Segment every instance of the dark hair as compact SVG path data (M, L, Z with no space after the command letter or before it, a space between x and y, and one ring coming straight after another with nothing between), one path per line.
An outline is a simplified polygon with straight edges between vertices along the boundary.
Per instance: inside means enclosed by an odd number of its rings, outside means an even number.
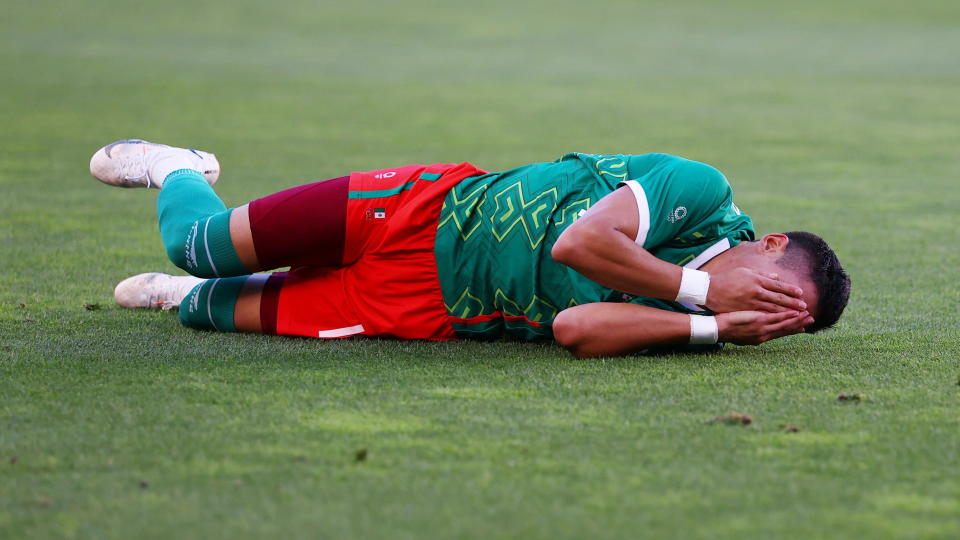
M840 317L848 302L851 286L850 277L843 269L835 253L822 238L809 232L795 231L784 233L789 239L785 253L776 263L782 267L808 275L816 289L818 299L816 313L811 313L816 321L806 329L806 333L814 333L833 326Z

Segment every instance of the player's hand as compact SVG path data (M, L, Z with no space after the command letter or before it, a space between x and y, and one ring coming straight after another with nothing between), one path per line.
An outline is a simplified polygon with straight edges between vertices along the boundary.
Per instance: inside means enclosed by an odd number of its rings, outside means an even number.
M757 272L748 268L741 267L711 274L706 306L712 311L719 313L756 310L770 312L803 311L808 308L801 298L802 292L800 288L780 280L777 275Z
M740 311L738 312L723 313L716 315L718 330L719 341L742 345L757 345L773 339L803 332L807 326L813 323L814 319L805 311L785 311L774 313L770 313L755 311Z

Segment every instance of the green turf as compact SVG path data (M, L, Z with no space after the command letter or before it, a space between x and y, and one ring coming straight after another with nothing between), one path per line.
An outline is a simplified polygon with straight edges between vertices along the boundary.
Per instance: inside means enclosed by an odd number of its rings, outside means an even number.
M661 536L712 538L955 538L960 526L960 385L958 306L960 175L960 6L948 1L668 2L280 2L67 2L7 0L0 28L0 538L89 537L571 538ZM854 279L852 303L839 328L821 337L801 336L715 355L576 361L555 345L305 340L192 332L179 327L171 313L133 313L112 306L111 286L127 274L168 270L153 216L154 193L106 188L87 176L86 160L103 143L129 135L216 151L225 169L218 189L230 205L311 179L406 163L468 160L493 170L578 152L672 152L715 164L725 172L762 233L797 228L818 231L834 245ZM732 410L752 416L749 427L703 423ZM860 403L840 403L840 393L863 393Z

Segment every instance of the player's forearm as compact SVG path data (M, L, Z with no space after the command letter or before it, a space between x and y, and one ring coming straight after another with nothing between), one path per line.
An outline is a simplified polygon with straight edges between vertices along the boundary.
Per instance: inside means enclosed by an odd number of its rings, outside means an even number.
M635 353L649 348L684 344L690 341L690 315L661 310L632 304L592 303L569 308L559 313L553 323L554 338L577 357L620 356Z
M614 225L597 220L593 223L576 224L566 229L554 245L552 255L555 260L572 268L594 282L621 292L673 301L677 297L682 275L682 267L658 259L637 244L627 235L616 229Z

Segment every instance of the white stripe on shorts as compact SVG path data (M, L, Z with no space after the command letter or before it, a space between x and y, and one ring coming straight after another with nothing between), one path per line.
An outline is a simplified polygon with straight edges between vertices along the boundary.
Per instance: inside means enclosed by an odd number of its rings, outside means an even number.
M353 326L328 330L322 330L318 332L318 338L329 338L344 337L353 335L364 332L365 330L362 324Z

